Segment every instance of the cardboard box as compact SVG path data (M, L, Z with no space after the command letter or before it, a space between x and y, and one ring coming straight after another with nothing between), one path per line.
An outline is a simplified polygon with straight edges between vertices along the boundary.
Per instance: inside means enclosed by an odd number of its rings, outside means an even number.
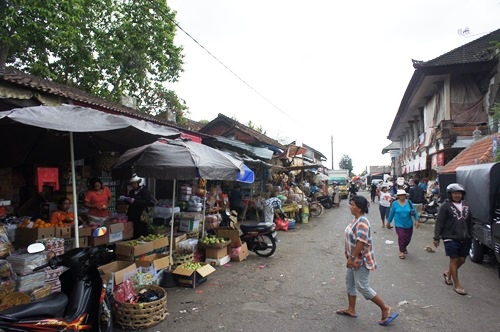
M123 234L125 227L124 228L124 223L113 223L108 225L109 241L109 243L111 243L124 240L123 239Z
M122 242L117 242L115 250L115 254L123 260L134 261L141 256L148 255L153 251L153 242L140 242L133 246L129 244L132 241L124 241Z
M98 269L103 279L109 282L114 273L114 285L120 285L124 280L124 273L134 271L137 267L135 264L128 261L115 261L108 264L98 267Z
M185 232L192 232L198 230L200 225L200 220L181 219L180 222L179 226L179 230Z
M202 283L206 281L209 274L213 273L216 270L211 265L204 263L200 263L204 265L196 270L186 269L183 264L178 267L172 272L179 286L194 288L198 286Z
M22 247L27 246L36 242L36 240L46 238L55 237L55 227L50 227L46 228L17 228L15 234L15 243L16 247Z
M79 237L88 237L92 236L93 227L79 227L78 229L78 233ZM75 235L75 230L73 225L71 228L71 236L74 237Z
M90 246L94 247L96 246L105 245L109 243L109 233L106 233L105 235L97 237L89 237L89 242Z
M182 241L187 239L187 235L185 234L174 234L174 240L172 245L174 250L178 249L177 248L178 243Z
M156 271L167 268L170 266L170 260L169 255L165 254L152 254L154 255L150 255L142 257L138 260L134 261L138 267L148 267L152 266L154 267Z
M54 236L58 238L62 238L67 239L72 238L71 226L65 226L61 227L55 227L54 234L55 234Z
M238 253L237 255L232 255L231 258L232 261L240 262L244 260L248 257L249 253L248 247L246 242L243 242L242 246L240 247L234 248L230 248L229 251L239 252Z
M84 248L89 246L89 237L79 237L79 246L80 248Z
M222 258L227 255L228 255L228 250L227 246L223 248L206 248L205 253L205 257L208 258L217 259Z
M206 257L205 262L213 266L221 266L229 262L232 259L228 256L230 255L223 256L225 257L214 259L216 258L207 258Z
M227 238L225 239L230 239L231 241L229 244L230 247L238 247L242 246L242 242L240 238L239 231L239 230L226 227L228 228L218 228L217 231L217 235L220 237Z
M155 250L167 247L169 244L169 242L168 237L164 237L152 241L153 245L153 249Z

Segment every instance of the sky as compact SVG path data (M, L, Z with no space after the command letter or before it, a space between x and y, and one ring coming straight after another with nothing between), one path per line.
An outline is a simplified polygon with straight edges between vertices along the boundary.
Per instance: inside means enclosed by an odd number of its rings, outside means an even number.
M212 120L221 113L246 125L249 121L265 130L266 135L286 144L296 140L317 150L327 157L325 166L332 168L332 151L335 170L344 154L351 158L355 174L359 174L369 166L390 165L390 154L381 155L382 149L391 143L387 138L404 93L413 74L412 59L429 61L500 27L500 0L380 0L337 1L325 0L166 0L169 7L177 12L176 21L196 42L178 28L174 43L184 48L184 70L178 82L167 85L185 100L189 109L188 117L195 121ZM468 34L460 33L468 29Z

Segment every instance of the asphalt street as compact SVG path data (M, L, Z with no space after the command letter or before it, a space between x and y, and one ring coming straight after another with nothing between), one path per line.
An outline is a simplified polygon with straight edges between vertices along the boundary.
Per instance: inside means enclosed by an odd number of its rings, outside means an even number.
M424 249L431 244L434 224L431 220L416 229L405 260L398 259L397 237L394 230L382 228L377 204L372 204L368 217L372 225L375 255L378 267L371 275L371 284L374 289L394 311L400 311L399 318L388 327L378 326L377 321L382 317L377 306L359 296L357 304L357 319L338 315L334 312L347 306L345 286L344 229L352 218L347 200L343 200L340 207L327 210L320 218L312 218L308 224L297 224L296 229L279 233L280 244L277 252L272 258L261 258L252 253L244 262L231 262L210 275L207 282L194 289L177 287L167 289L169 316L161 323L144 331L351 331L472 331L500 331L500 281L497 267L492 264L476 264L469 261L459 270L462 284L469 294L465 296L457 295L451 286L445 285L442 275L446 268L448 261L441 246L431 253Z

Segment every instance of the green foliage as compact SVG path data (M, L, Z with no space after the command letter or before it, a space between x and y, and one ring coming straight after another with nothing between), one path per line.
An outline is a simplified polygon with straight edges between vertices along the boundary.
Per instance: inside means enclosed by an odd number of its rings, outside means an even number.
M185 103L171 96L174 92L161 88L165 82L175 82L182 71L182 48L174 45L176 27L172 22L175 18L175 12L171 11L165 0L50 0L38 1L16 0L3 0L4 5L0 6L0 65L8 64L37 76L73 86L88 92L118 102L122 95L129 95L137 99L139 105L146 104L146 100L159 91L169 95L163 99L165 103L173 101L168 107L172 110L184 112Z
M248 127L264 135L266 134L266 132L263 128L262 126L258 126L258 128L250 119L247 124Z
M349 170L349 176L351 177L353 176L352 169L353 171L352 159L347 155L343 155L339 163L339 168Z

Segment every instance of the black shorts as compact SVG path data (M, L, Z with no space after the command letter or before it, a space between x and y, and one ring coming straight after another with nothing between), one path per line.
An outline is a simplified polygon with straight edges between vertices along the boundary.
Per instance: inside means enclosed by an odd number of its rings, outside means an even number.
M470 254L469 253L471 246L471 240L462 240L464 241L454 240L449 239L444 241L445 250L446 256L453 257L466 257Z

